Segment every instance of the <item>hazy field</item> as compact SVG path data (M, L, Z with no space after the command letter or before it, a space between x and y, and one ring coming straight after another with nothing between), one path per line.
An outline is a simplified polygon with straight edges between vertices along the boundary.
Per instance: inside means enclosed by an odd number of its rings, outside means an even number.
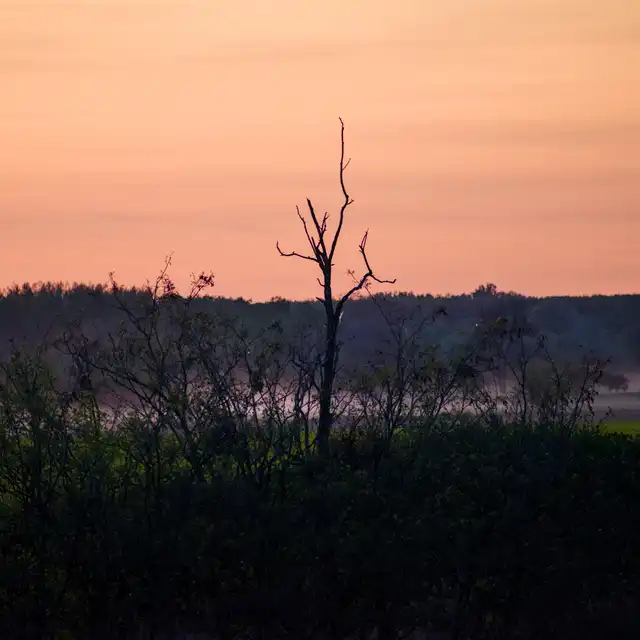
M640 435L640 378L636 375L628 375L631 381L630 390L624 393L601 393L595 403L596 413L603 415L609 407L613 414L610 420L607 421L607 430L632 435Z

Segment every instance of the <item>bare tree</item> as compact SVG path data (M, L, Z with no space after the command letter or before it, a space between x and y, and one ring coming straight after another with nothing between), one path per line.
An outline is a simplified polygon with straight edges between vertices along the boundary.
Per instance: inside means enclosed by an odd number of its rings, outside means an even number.
M306 201L313 226L312 230L297 206L297 214L302 224L312 254L299 253L295 251L284 252L276 242L277 251L284 257L296 257L316 263L323 276L317 280L323 291L323 295L317 298L324 306L326 321L325 341L319 392L319 415L317 441L321 453L327 453L333 419L332 406L333 390L339 352L338 331L344 306L349 299L372 281L385 284L394 284L395 280L383 280L375 276L366 253L368 231L364 232L359 248L366 270L360 278L354 277L354 285L340 298L334 300L332 280L335 252L343 226L346 209L354 202L348 194L344 180L344 174L350 160L345 161L344 122L340 117L341 131L341 150L339 172L339 180L344 200L340 210L338 224L332 238L327 235L329 214L324 214L320 221L310 199Z

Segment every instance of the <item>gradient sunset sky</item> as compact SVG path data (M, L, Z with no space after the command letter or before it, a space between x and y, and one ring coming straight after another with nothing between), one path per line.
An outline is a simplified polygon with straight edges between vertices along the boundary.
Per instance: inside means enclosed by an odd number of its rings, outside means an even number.
M305 299L316 295L314 264L278 257L275 240L286 249L306 249L294 208L310 196L319 211L338 212L339 115L346 121L347 155L354 157L345 178L353 199L337 264L340 285L348 285L347 268L361 268L356 247L363 231L370 227L369 254L381 277L397 277L397 289L437 293L468 292L484 281L532 295L640 292L640 1L634 0L31 0L0 0L0 286L27 281L104 281L112 269L120 282L138 285L157 274L167 254L174 252L173 276L183 285L192 271L213 270L218 294L263 300L275 295Z

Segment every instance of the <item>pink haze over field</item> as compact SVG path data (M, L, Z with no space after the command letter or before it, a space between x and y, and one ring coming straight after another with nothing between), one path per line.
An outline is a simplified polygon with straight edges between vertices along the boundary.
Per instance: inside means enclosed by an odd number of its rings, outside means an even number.
M354 158L345 178L355 203L349 210L338 266L342 285L348 285L347 268L360 268L356 247L363 231L370 227L369 255L380 276L397 278L398 289L439 293L468 291L485 281L532 295L640 292L640 3L636 0L270 0L0 0L0 285L37 280L104 281L112 269L120 281L133 284L155 277L168 253L174 252L174 277L183 285L192 271L213 270L218 294L264 299L277 295L302 299L316 294L313 265L278 257L275 239L286 249L306 248L294 208L310 197L320 212L338 208L339 115L346 121L347 153Z

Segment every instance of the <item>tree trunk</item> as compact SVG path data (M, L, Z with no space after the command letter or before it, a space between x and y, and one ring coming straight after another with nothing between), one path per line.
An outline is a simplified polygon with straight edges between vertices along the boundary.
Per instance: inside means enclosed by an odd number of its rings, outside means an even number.
M326 342L319 402L319 418L317 438L319 452L323 456L327 456L329 452L329 442L333 421L332 406L333 390L336 366L337 346L337 320L331 299L329 303L325 302L327 326Z

